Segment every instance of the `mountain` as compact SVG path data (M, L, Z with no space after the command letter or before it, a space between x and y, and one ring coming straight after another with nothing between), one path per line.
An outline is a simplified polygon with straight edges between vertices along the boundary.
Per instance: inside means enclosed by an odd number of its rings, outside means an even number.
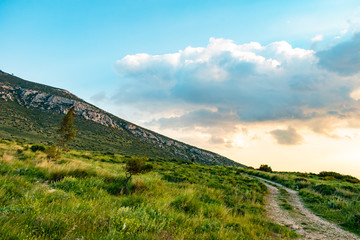
M69 144L72 148L99 151L110 154L115 153L126 155L145 155L152 158L156 158L191 161L208 165L215 165L245 166L220 155L172 139L141 127L117 117L88 103L65 90L52 87L28 81L9 74L4 72L0 71L0 137L9 139L34 143L53 144L57 142L57 131L60 122L64 115L71 106L75 106L75 123L78 131L75 139Z

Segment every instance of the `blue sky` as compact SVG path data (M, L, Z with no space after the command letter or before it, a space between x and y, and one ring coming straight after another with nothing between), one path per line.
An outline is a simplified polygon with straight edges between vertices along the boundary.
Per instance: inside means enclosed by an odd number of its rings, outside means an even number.
M0 0L0 69L29 80L66 89L80 97L120 117L188 143L220 153L240 162L254 166L264 163L270 164L276 170L301 170L306 171L337 170L351 174L360 171L359 132L360 66L360 34L360 3L354 0L298 1L161 1L109 1L59 0L55 1L27 0ZM331 152L327 146L334 146Z
M113 65L116 60L128 54L142 53L159 54L174 52L189 46L205 46L210 37L231 39L238 43L254 41L266 44L284 39L297 47L309 48L311 38L317 34L330 35L337 34L358 11L357 1L98 1L64 0L60 1L22 0L1 0L0 5L0 25L2 32L0 49L1 53L0 65L2 69L33 80L74 90L85 97L87 92L79 89L88 82L95 88L104 81L113 83L114 77ZM76 84L73 88L69 83Z

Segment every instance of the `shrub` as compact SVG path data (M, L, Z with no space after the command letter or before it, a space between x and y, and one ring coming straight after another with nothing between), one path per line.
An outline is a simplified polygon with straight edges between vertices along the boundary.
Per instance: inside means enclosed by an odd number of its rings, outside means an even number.
M154 167L150 164L146 164L146 161L149 159L146 157L137 157L135 156L128 159L127 158L125 168L126 174L126 179L120 192L120 194L123 194L126 188L127 184L133 175L137 175L143 173L151 171L153 168Z
M307 181L299 181L301 182L297 182L295 186L296 186L297 189L301 189L306 188L312 185L311 184L311 183Z
M42 145L38 145L34 144L36 145L32 145L30 149L31 149L32 152L41 151L45 152L43 151L45 151L45 147Z
M130 174L131 175L135 175L152 170L153 166L150 164L148 164L144 163L148 160L145 156L143 157L131 157L131 158L126 160L126 166L125 168L126 172Z
M56 158L58 154L57 149L55 145L50 145L52 146L48 146L45 150L46 155L47 153L47 157L50 161L50 159L56 159Z
M272 168L269 166L265 164L264 164L260 165L260 166L258 170L266 172L272 172Z
M311 186L311 184L307 179L303 178L295 178L294 181L295 181L295 185L296 189L301 189L306 188L310 186Z

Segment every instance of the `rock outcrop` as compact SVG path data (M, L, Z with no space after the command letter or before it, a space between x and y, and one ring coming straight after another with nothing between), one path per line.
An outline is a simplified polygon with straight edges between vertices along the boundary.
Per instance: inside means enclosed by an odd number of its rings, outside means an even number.
M87 120L122 131L126 131L137 137L158 147L164 149L172 153L173 157L206 164L234 165L243 166L220 155L188 145L153 132L121 119L94 106L84 101L65 90L53 88L46 86L45 91L24 87L19 84L14 84L10 81L1 81L0 77L0 100L16 102L21 105L27 108L33 108L65 114L71 106L75 107L75 114ZM29 87L29 81L21 80L26 82Z

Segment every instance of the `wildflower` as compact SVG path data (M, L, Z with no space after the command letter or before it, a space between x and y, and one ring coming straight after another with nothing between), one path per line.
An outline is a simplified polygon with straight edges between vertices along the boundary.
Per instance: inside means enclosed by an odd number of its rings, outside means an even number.
M123 231L126 227L126 222L124 222L122 230L123 228Z

